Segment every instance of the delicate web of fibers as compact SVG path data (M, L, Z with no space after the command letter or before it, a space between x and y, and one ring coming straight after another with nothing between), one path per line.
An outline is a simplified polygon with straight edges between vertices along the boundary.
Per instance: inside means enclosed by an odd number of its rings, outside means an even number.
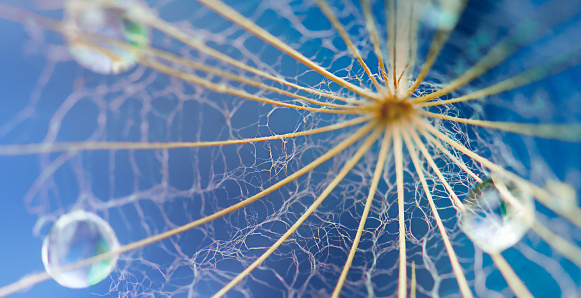
M94 151L39 155L38 171L50 174L27 193L23 200L30 212L39 216L34 233L44 235L58 216L79 208L99 214L111 223L122 244L139 240L216 212L257 193L301 168L356 131L354 127L330 133L250 144L191 149L129 151ZM36 89L17 98L27 106L35 112L25 117L3 119L0 134L2 144L65 141L206 141L249 138L306 130L355 118L276 107L210 91L140 66L127 73L105 77L80 68L67 53L66 47L56 33L26 27L31 38L21 45L26 60L31 53L42 56L43 70L35 70ZM251 205L187 232L122 256L103 295L126 297L154 297L207 296L213 294L256 259L286 231L323 190L358 147L354 145L335 158ZM376 144L296 233L230 294L234 296L328 296L334 288L354 238L375 167L380 144ZM353 98L352 94L194 1L147 1L152 10L183 32L244 63L285 77L289 81ZM226 3L332 73L360 86L371 86L371 81L314 3L271 1L231 1ZM437 127L475 152L541 186L553 179L565 180L577 190L581 187L579 145L526 137L437 120ZM349 297L395 295L398 284L398 243L397 196L393 155L389 157L365 230L342 294ZM537 123L572 123L581 116L578 80L579 66L545 80L479 101L433 109L444 114L468 118ZM463 73L539 5L525 1L472 1L426 80L415 95L432 92ZM410 157L404 149L405 199L408 270L415 261L418 296L459 296L459 290L442 240ZM574 296L581 285L581 270L531 232L525 238L502 254L535 296ZM512 296L510 289L487 255L476 249L458 227L458 213L437 176L424 164L426 178L472 290L479 297ZM575 29L579 27L579 16L523 50L447 98L468 93L510 77L543 61L555 50L575 46ZM380 73L359 4L344 1L331 4L373 73ZM189 48L154 30L152 46L271 85L271 81L245 72ZM436 149L429 148L442 172L462 199L476 182ZM537 203L537 218L562 237L578 246L581 240L580 229ZM202 77L272 99L313 106L305 102L201 72L195 72ZM421 27L417 73L427 52L435 30L426 25ZM373 5L381 36L386 36L383 2ZM489 173L477 163L457 153L480 178ZM276 87L306 96L313 95L273 83ZM62 162L62 166L51 173L51 165ZM55 11L38 10L39 14L55 15ZM179 65L171 65L185 71L192 71Z

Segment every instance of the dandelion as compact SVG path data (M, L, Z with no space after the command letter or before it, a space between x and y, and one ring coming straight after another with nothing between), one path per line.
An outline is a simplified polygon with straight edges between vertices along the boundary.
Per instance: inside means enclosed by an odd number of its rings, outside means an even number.
M578 147L581 136L579 97L576 81L580 56L578 34L581 6L573 1L549 1L539 4L515 0L489 4L475 1L340 1L258 2L69 0L47 2L36 8L0 4L1 26L22 27L29 33L22 70L29 61L43 60L28 96L5 100L7 108L0 129L2 164L36 160L38 174L21 197L29 212L38 217L33 233L45 237L41 255L47 272L28 275L17 281L6 281L0 296L22 291L51 278L71 289L105 284L104 294L123 296L399 296L575 296L581 284L578 277L581 271ZM17 243L12 232L2 232L3 243Z

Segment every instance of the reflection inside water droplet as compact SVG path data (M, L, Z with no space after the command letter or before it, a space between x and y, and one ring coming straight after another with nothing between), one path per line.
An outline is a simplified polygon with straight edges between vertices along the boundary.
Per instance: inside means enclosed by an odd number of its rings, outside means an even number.
M83 66L95 72L103 74L116 74L127 70L136 64L138 52L149 44L149 30L147 26L133 21L127 17L128 11L141 3L134 0L112 1L105 6L101 1L89 0L69 0L66 4L67 25L74 31L80 31L80 33L68 35L69 50L77 62ZM97 34L133 45L136 50L131 50L108 44L103 42L99 43L89 42L83 38L83 33Z
M488 179L475 186L464 202L466 209L462 216L461 224L460 226L463 231L473 242L477 246L484 251L490 253L500 252L514 245L526 234L530 227L530 225L527 220L527 215L533 214L534 208L532 196L521 192L515 186L507 185L508 190L522 205L523 209L519 209L509 204L501 195L495 186L492 179Z
M60 217L44 240L42 250L42 258L46 271L61 285L71 288L85 288L95 284L106 278L116 266L117 256L82 268L57 274L53 273L58 268L69 265L94 256L118 249L120 245L114 231L106 221L94 214L79 210Z

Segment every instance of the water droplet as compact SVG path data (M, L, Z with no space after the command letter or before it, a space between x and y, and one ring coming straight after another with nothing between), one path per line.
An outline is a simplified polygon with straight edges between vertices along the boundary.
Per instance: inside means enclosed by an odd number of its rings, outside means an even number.
M116 74L128 70L136 64L140 50L149 45L149 31L148 27L129 18L127 14L133 8L142 4L136 0L108 1L105 5L102 1L90 0L69 0L66 4L67 25L72 33L68 36L69 50L76 61L83 66L95 72L103 74ZM104 42L92 41L83 37L83 32L100 35L130 44L136 48L132 50ZM75 31L80 31L80 34L74 34Z
M424 15L425 24L433 28L440 30L452 30L456 24L463 10L463 1L455 0L445 0L438 2L438 5L434 5L434 3L428 2L421 7L425 10L425 17Z
M114 231L107 222L93 213L78 210L60 217L44 240L42 250L42 258L46 270L60 285L70 288L85 288L98 283L107 277L115 267L118 257L114 257L82 268L56 274L54 273L56 269L69 265L94 256L118 249L120 245Z
M484 251L490 253L500 252L512 246L522 239L529 229L530 225L529 217L534 211L534 204L532 196L520 191L514 186L507 183L506 187L513 196L522 204L522 208L517 208L509 204L501 195L495 186L492 179L488 179L475 186L464 202L466 209L462 216L460 226L463 231L473 242L477 246Z

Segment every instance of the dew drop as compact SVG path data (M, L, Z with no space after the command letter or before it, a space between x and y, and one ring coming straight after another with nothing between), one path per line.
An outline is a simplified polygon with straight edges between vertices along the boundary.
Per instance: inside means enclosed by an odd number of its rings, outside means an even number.
M132 21L128 16L129 11L142 4L136 0L122 0L108 1L104 5L102 1L94 0L67 0L66 5L67 24L72 32L82 32L77 34L69 34L68 39L70 53L79 64L97 73L106 74L116 74L128 70L136 64L140 50L149 45L149 31L148 27L138 22ZM84 38L82 33L88 33L100 35L130 44L136 48L132 50L103 42L93 42Z
M463 1L455 0L442 0L444 1L439 1L436 7L432 2L426 2L423 8L426 14L424 18L426 21L426 25L439 30L452 30L458 21L458 19L462 12L463 8Z
M115 267L118 256L81 268L56 274L57 269L103 253L118 249L120 245L114 231L107 222L93 213L78 210L60 217L45 238L42 247L42 258L47 273L57 282L63 286L70 288L85 288L98 283L107 277Z
M501 252L519 242L529 229L530 227L529 215L534 214L534 204L532 196L520 191L515 187L509 184L506 185L511 194L522 204L522 208L517 208L509 204L501 195L495 186L493 181L489 178L474 187L464 203L466 209L462 216L460 226L463 232L471 239L474 244L487 253L494 253Z

